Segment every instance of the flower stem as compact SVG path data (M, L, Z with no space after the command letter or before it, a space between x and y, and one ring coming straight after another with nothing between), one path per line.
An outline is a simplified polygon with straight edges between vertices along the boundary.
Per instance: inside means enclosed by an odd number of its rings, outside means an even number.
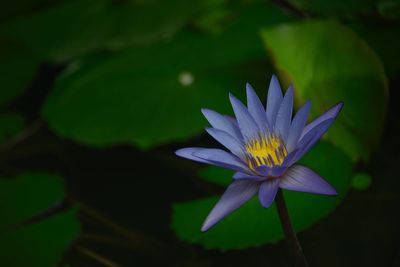
M303 253L303 251L292 225L288 212L282 192L280 188L275 199L277 206L277 208L282 227L284 231L287 241L291 248L295 257L296 262L297 266L308 267L307 261Z

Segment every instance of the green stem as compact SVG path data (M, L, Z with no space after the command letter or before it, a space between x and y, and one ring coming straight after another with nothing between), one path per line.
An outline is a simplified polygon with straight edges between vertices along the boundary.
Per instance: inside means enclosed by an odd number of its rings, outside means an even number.
M279 188L277 195L275 199L279 216L281 223L283 229L286 237L286 239L292 250L295 257L296 262L297 266L305 267L309 266L305 257L303 251L292 224L289 216L282 191Z

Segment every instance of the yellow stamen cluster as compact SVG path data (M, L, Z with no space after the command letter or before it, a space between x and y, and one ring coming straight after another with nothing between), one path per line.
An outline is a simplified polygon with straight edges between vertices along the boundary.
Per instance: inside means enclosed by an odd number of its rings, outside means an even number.
M255 168L262 165L266 165L270 167L282 164L284 160L287 155L287 151L284 145L282 140L278 137L270 134L271 135L265 135L251 141L246 144L245 147L247 158L247 162L250 169L255 170Z

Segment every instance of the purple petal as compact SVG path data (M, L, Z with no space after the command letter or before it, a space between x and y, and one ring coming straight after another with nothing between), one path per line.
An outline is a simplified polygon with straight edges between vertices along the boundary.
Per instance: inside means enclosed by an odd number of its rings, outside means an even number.
M176 151L175 150L175 154L181 157L196 161L203 163L209 163L209 161L199 158L195 156L193 156L193 153L204 149L206 148L194 147L190 147L188 148L183 148Z
M216 129L224 131L228 133L240 141L243 139L242 134L241 134L239 129L232 123L233 122L226 117L212 110L207 109L203 109L201 110L203 114L212 126Z
M260 174L261 176L270 177L278 177L282 175L283 173L287 168L288 167L282 166L276 166L270 167L266 165L262 165L256 168L256 172Z
M247 180L258 181L262 181L266 179L266 177L256 176L258 175L253 175L241 172L237 172L233 175L233 179L238 180Z
M239 127L243 136L246 140L251 140L257 137L259 133L259 129L256 122L254 120L245 106L235 97L231 94L229 96Z
M290 167L292 165L293 161L295 158L298 152L298 149L295 150L291 152L289 152L289 153L285 158L281 166L285 168L284 172L288 167Z
M338 114L342 108L344 104L342 101L334 106L317 118L307 125L305 127L302 133L300 138L304 137L307 133L311 131L311 130L322 122L329 119L335 119Z
M290 86L287 91L282 101L276 117L275 127L274 129L275 133L278 133L285 143L286 143L290 127L291 120L292 116L293 106L293 90L292 86Z
M248 108L249 112L256 122L258 126L261 131L266 132L268 127L267 126L267 121L266 112L259 98L252 87L248 82L246 86Z
M238 208L242 205L257 193L259 186L258 182L238 180L233 182L226 190L222 196L209 214L202 226L201 231L206 231L226 216Z
M303 130L308 117L311 105L311 101L307 101L298 111L295 116L290 126L290 129L288 137L286 144L286 147L289 152L293 151L296 147L298 141Z
M194 156L207 161L209 163L218 166L231 169L234 170L244 172L249 172L247 165L246 165L237 157L223 150L219 149L203 149L197 151L193 153L193 157Z
M236 118L232 117L234 116L225 115L224 117L229 121L231 122L234 127L236 127L236 129L240 134L241 135L240 131Z
M292 160L288 166L289 166L295 163L304 156L304 154L308 152L315 144L328 129L329 127L332 123L333 119L331 119L323 122L318 125L311 131L302 138L297 145L296 151L297 151L295 155Z
M304 154L308 152L311 147L316 143L327 130L333 121L335 119L329 119L324 121L318 125L311 131L300 140L296 148L298 151L292 161L292 163L293 163L299 160Z
M277 191L279 187L279 179L276 178L271 180L263 182L260 187L259 192L259 199L261 203L264 208L268 208L272 203L275 198Z
M282 91L280 87L279 82L276 76L274 74L271 79L268 91L267 103L266 108L266 112L268 121L271 126L275 124L276 116L277 113L281 104L283 98Z
M243 147L241 143L235 138L231 135L221 130L220 130L213 128L207 128L206 131L216 140L231 151L232 153L242 159L244 159Z
M284 189L295 191L305 192L318 194L331 195L337 195L336 190L321 177L316 173L310 169L304 166L300 165L294 165L288 170L282 178L279 186Z

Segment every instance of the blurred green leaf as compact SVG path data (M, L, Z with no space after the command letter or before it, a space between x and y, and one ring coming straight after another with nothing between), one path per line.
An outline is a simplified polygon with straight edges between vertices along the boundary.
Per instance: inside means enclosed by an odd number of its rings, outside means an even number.
M80 231L80 227L75 217L75 209L69 211L57 214L41 221L18 227L14 229L8 227L20 223L46 211L51 208L64 198L64 185L62 179L56 176L41 174L25 174L14 178L6 178L2 177L0 180L0 215L1 219L0 224L0 261L7 266L19 267L32 266L50 267L56 265L60 260L67 247L78 235Z
M15 228L15 226L25 221L54 207L64 198L64 185L63 181L60 177L46 174L25 174L11 178L0 178L0 252L0 262L6 266L20 267L31 266L51 267L57 265L65 251L74 239L76 239L80 231L80 226L75 216L76 210L74 209L54 215L40 221L21 226Z
M37 59L28 48L14 40L8 39L0 39L0 79L1 83L0 98L0 106L12 101L26 90L37 71L39 66L39 63Z
M357 189L358 190L364 190L368 189L372 182L372 179L370 175L366 173L358 173L353 177L352 184L353 188Z
M228 97L228 91L243 96L245 89L236 90L245 85L246 78L258 77L264 79L265 71L268 67L266 60L261 60L265 52L258 34L258 27L251 23L245 23L251 12L244 12L242 16L230 24L222 34L210 36L196 33L184 32L169 42L156 44L141 49L136 48L101 58L90 59L71 66L57 82L54 90L47 100L43 109L43 115L52 129L60 135L90 145L103 146L118 143L130 143L146 148L167 142L185 139L199 133L207 124L200 111L202 107L215 109L222 113L231 113ZM256 16L262 25L268 25L272 18L264 17L265 10L260 9Z
M209 166L207 167L202 169L199 174L202 177L206 180L210 182L224 186L227 186L231 183L233 174L234 172L228 169L220 168L213 166Z
M79 234L80 228L75 216L76 210L71 210L60 214L56 215L44 221L30 225L20 229L10 232L4 233L0 235L0 261L4 266L23 267L29 266L52 267L57 266L66 250L73 240L77 238Z
M64 61L84 55L90 52L106 49L117 49L131 45L149 44L156 41L168 39L185 25L190 17L202 7L201 1L190 2L181 0L167 1L130 1L94 0L76 0L53 6L40 12L13 20L4 24L0 28L0 34L14 37L24 43L47 60Z
M263 30L262 35L268 50L274 59L277 68L281 75L288 81L293 82L297 99L301 104L307 99L311 99L313 103L312 113L314 117L320 114L339 101L344 101L345 105L337 120L327 134L327 138L341 147L355 160L361 158L366 160L378 143L383 129L388 97L387 82L383 67L379 59L366 43L355 34L352 30L333 21L310 21L294 24L286 24L275 27L271 27Z
M0 212L1 216L0 225L0 229L10 225L18 223L46 210L52 207L64 198L64 185L62 179L56 176L41 174L26 174L13 178L7 178L1 177L0 182L0 196L2 201L0 203Z
M202 245L207 248L230 249L236 249L257 246L267 243L273 243L279 241L283 235L274 203L269 209L262 208L256 196L253 199L224 219L214 227L205 233L200 232L201 225L212 208L217 201L219 197L208 197L198 200L175 204L173 209L172 226L179 238L188 242ZM344 197L350 186L351 182L352 163L350 158L340 149L326 142L320 142L305 156L301 163L308 166L317 172L338 190L339 196L323 196L297 192L284 191L290 215L297 231L306 229L322 218L331 213ZM217 181L222 176L218 176L213 180Z
M0 114L0 144L7 140L9 138L17 133L23 129L24 123L24 119L20 114L14 113L2 113L4 114Z

